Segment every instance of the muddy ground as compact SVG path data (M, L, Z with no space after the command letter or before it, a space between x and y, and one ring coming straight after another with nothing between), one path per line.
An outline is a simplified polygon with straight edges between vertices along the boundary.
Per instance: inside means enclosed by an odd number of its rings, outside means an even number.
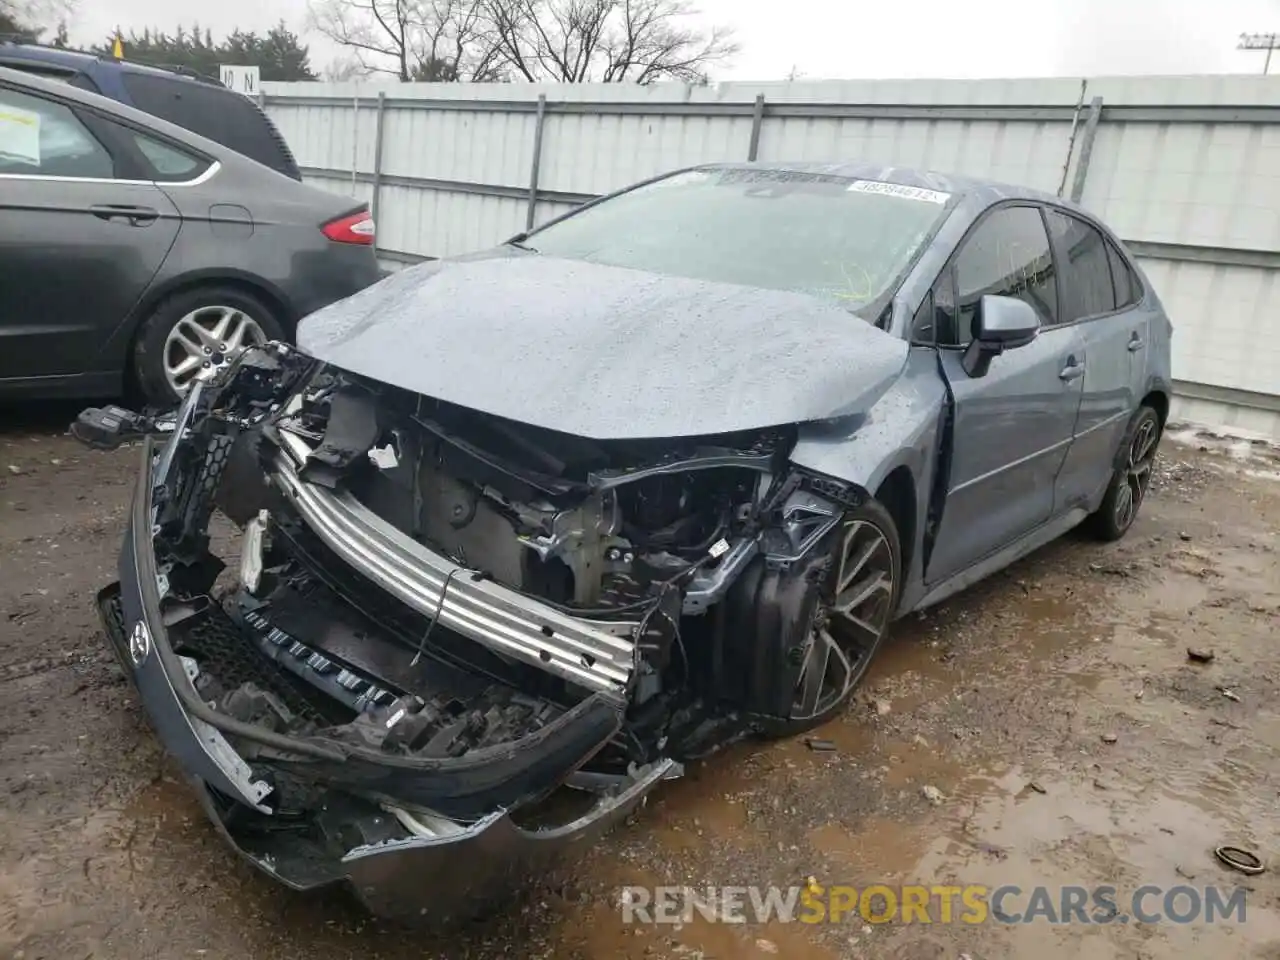
M445 938L379 925L342 895L305 896L286 892L233 857L207 824L175 767L158 749L130 688L103 646L91 600L112 576L137 449L94 454L61 433L74 408L0 411L0 958L274 958L579 957L1015 958L1280 957L1280 719L1275 708L1280 661L1280 458L1266 447L1215 443L1188 433L1164 445L1157 486L1129 538L1108 548L1071 536L926 615L901 623L851 712L818 733L836 748L816 752L800 741L745 745L693 768L576 866L568 883L532 888L525 903L501 918ZM823 884L1115 885L1121 900L1141 884L1248 886L1245 923L1053 925L714 923L700 918L680 927L624 926L617 903L618 884L795 884L812 877ZM1256 878L1229 873L1210 852L1224 842L1256 848L1272 869ZM1188 661L1187 646L1215 651L1208 665Z

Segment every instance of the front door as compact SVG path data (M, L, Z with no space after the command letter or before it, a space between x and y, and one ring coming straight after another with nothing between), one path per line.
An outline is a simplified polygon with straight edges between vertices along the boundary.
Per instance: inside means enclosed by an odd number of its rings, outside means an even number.
M30 379L83 373L110 335L125 320L158 271L181 226L178 211L159 188L150 182L117 179L117 160L64 103L0 85L0 379Z
M925 578L931 585L961 572L1049 520L1055 512L1054 485L1068 453L1082 393L1084 345L1075 326L1058 325L1055 265L1040 208L1033 206L1002 206L990 212L972 231L935 289L941 367L951 392L953 407L953 442L945 502ZM1034 306L1043 326L1035 341L993 358L986 376L971 378L962 367L963 348L970 342L972 320L982 295L1012 295Z

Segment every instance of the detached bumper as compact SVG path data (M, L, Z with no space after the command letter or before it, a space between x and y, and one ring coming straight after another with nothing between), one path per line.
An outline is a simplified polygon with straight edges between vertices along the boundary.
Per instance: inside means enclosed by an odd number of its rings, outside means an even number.
M477 820L415 817L352 792L349 803L327 804L313 812L318 826L346 816L336 829L302 831L278 821L270 806L271 787L232 745L243 737L281 752L314 769L333 769L335 785L348 786L339 770L370 762L316 740L301 741L246 724L213 710L195 692L193 662L176 654L170 643L171 629L176 629L173 611L162 612L160 583L151 532L152 444L144 444L142 468L119 562L120 581L99 593L99 608L112 647L134 683L158 737L194 781L203 806L223 836L245 859L291 888L303 890L346 883L376 915L441 922L476 913L580 845L591 842L628 815L661 780L678 775L679 765L663 760L633 774L611 795L598 797L586 814L550 829L522 829L501 806ZM335 846L334 837L353 838Z

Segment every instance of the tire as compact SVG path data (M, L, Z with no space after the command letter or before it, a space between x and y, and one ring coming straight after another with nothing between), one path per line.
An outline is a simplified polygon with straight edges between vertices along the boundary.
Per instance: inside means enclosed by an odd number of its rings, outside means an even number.
M236 330L241 330L241 345L284 338L286 331L282 320L256 296L236 286L208 285L180 292L163 300L140 327L135 337L132 364L133 381L147 403L166 408L178 402L193 378L201 378L212 374L229 357L218 348L224 345L216 335L220 329L234 338ZM200 364L179 376L171 375L180 361L190 355ZM217 325L227 317L227 327L221 328Z
M1106 543L1122 538L1133 524L1149 487L1152 467L1162 432L1159 414L1150 406L1142 405L1134 416L1120 444L1116 465L1099 509L1088 518L1087 525L1089 532L1096 538Z
M866 633L858 658L847 672L842 692L815 712L762 722L757 730L761 735L772 738L794 736L827 723L847 707L873 660L887 638L900 595L902 574L901 549L897 527L890 513L880 502L871 500L845 514L832 544L830 569L826 576L808 586L818 594L815 603L805 603L807 609L816 608L813 627L805 633L820 634L823 622L828 625L827 634L834 639L838 615L832 609L842 571L842 557L870 549L870 535L883 539L883 552L868 556L868 564L875 564L888 574L890 583L856 610L861 613L871 608L884 613L874 621L874 634ZM819 643L815 635L803 655L804 661L795 672L787 671L784 678L793 684L792 705L797 708L802 702L810 665L822 657L813 649ZM854 577L854 587L861 587L864 580ZM847 544L851 532L854 539L851 547ZM845 594L858 592L851 586Z

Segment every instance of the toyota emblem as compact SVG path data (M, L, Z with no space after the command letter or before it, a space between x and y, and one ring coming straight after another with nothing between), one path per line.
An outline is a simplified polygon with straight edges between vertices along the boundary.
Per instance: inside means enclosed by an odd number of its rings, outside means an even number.
M140 666L149 654L151 647L151 640L148 628L144 621L138 621L131 634L129 642L129 648L130 656L135 666Z

